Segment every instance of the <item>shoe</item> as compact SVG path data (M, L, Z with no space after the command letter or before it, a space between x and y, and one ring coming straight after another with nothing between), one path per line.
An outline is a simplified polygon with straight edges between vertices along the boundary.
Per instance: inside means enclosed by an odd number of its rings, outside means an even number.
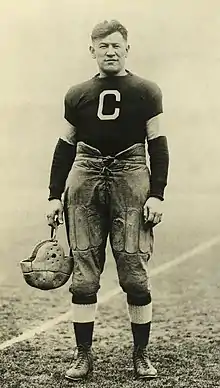
M152 365L148 357L146 346L145 348L138 346L134 348L133 355L133 361L136 378L143 379L152 379L157 377L157 371Z
M65 378L74 381L83 379L88 377L91 372L92 372L93 368L93 358L92 354L91 347L86 345L79 345L77 348L77 354L76 358L69 369L66 371Z

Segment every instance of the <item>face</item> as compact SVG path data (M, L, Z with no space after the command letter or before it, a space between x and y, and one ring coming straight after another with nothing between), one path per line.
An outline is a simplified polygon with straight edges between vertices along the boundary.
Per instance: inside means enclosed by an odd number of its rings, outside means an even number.
M92 46L90 46L90 50L93 58L96 59L100 72L101 76L116 75L122 75L125 71L125 60L129 51L129 47L127 43L124 39L120 32L115 32L103 38L97 39L94 41Z

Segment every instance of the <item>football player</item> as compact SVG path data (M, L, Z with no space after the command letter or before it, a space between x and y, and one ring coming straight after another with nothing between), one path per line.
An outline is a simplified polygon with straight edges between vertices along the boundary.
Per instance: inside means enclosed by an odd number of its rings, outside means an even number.
M65 116L66 122L65 133L59 138L54 152L50 177L50 187L48 218L48 225L55 226L56 218L62 224L64 212L68 241L74 261L74 266L71 286L73 314L73 325L78 352L77 358L66 373L66 379L77 380L87 377L93 368L92 341L97 302L97 294L100 287L100 276L104 268L106 243L108 235L116 264L120 286L127 296L127 303L134 345L133 352L134 371L138 378L156 378L157 372L149 360L148 347L152 316L152 306L148 267L148 262L151 257L153 248L153 227L162 221L164 190L167 184L169 157L167 140L160 130L160 117L163 111L161 90L157 85L134 74L126 69L125 62L130 49L127 38L127 30L120 22L114 20L101 22L92 30L90 51L92 58L97 61L99 73L87 81L71 87L65 97ZM150 163L150 171L147 165L146 144Z

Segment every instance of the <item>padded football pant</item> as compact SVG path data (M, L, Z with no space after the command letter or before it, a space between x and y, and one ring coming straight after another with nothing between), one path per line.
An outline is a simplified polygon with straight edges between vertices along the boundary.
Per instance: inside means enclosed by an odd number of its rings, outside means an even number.
M148 197L149 191L149 171L146 163L145 148L144 144L136 144L112 157L105 157L96 149L82 142L78 142L76 157L68 178L64 201L64 210L68 241L74 260L74 267L70 289L73 303L78 304L91 304L97 301L97 293L100 287L100 276L103 270L105 262L105 250L108 235L117 269L120 286L127 295L129 303L138 305L145 304L144 300L148 297L149 291L148 261L151 256L153 248L153 229L144 223L143 212L143 206Z

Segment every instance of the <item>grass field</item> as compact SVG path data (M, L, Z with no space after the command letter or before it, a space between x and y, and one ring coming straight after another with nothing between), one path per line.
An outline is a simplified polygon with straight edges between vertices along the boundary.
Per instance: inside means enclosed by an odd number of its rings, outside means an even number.
M1 2L2 24L0 22L2 58L0 110L1 129L0 156L1 203L0 244L0 388L66 388L73 385L62 378L72 359L75 345L73 337L70 317L44 331L18 343L10 344L6 342L32 329L34 334L42 325L70 310L68 284L57 290L45 292L33 289L25 284L20 272L19 261L28 255L36 242L46 237L49 232L45 220L48 176L52 151L62 124L62 97L69 85L90 76L95 69L87 55L88 35L92 25L102 18L117 17L127 25L131 34L132 48L129 66L134 72L158 82L163 90L165 107L164 124L169 140L171 156L170 178L164 205L164 222L155 229L155 251L151 261L153 306L154 310L150 350L151 358L158 370L159 377L155 381L147 382L136 381L133 376L131 356L132 348L131 336L124 294L114 292L118 284L114 261L109 246L107 250L107 261L101 288L99 306L94 338L95 370L91 380L76 385L109 388L129 387L186 388L211 388L220 386L220 318L219 301L220 289L219 254L220 244L219 221L220 216L219 199L219 128L220 124L218 95L220 44L218 1L148 0L115 2L95 0L93 11L89 0L56 2L49 0L35 2L23 0L16 6L12 0ZM63 228L59 235L62 243L66 246L65 233ZM175 259L176 264L168 269L163 265ZM178 260L184 254L185 261Z
M154 316L150 350L152 360L159 370L159 379L148 384L153 387L218 387L220 376L219 365L220 357L219 353L220 333L219 293L220 275L218 269L219 240L216 244L170 269L152 277L152 285L154 305ZM1 350L1 386L5 388L14 387L61 387L70 387L69 383L63 380L63 375L73 356L74 343L70 321L64 321L45 332L25 341ZM111 387L141 387L147 384L133 379L131 353L132 347L130 330L124 294L120 293L99 306L95 333L94 348L96 361L93 378L88 382L80 385ZM17 264L13 274L8 273L1 285L1 302L2 306L1 323L1 342L8 340L50 319L66 312L70 307L70 300L67 286L55 291L43 292L28 287L24 282ZM212 214L204 218L204 208L208 208L205 198L196 197L197 206L190 207L184 198L167 201L167 220L157 229L155 255L151 263L152 272L158 267L187 251L208 241L215 235L217 230L212 222ZM105 273L102 280L103 285L101 297L117 286L114 262L109 252ZM16 264L21 259L25 251L23 244L16 243ZM31 246L33 230L30 230L25 246ZM179 217L177 222L173 208L179 208ZM190 212L192 220L188 223L188 215L185 211L186 207ZM41 226L37 225L35 231L39 236ZM217 205L217 198L212 197L212 205ZM5 257L6 263L11 257L9 252Z

